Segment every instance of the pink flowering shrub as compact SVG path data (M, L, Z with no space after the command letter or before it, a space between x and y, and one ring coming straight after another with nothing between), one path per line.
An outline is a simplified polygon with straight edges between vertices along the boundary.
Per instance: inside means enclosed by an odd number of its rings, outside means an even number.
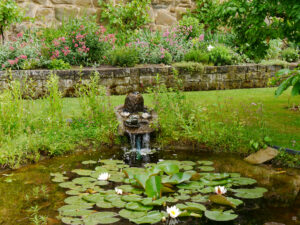
M23 37L23 33L20 33L15 36L12 41L8 42L7 41L5 45L0 45L0 65L2 70L9 69L23 69L25 63L32 60L39 60L40 56L41 56L40 49L40 44L38 40L34 40Z
M108 50L112 49L115 43L116 39L114 34L109 34L104 27L92 22L89 25L84 18L81 19L75 19L72 21L67 22L68 24L61 28L59 36L49 40L45 39L46 41L43 47L43 55L51 59L61 59L66 62L72 65L90 65L103 62L103 58Z

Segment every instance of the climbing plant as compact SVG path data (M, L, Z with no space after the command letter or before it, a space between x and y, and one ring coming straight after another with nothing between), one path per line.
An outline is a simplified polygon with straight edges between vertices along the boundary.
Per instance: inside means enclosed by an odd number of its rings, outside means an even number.
M5 29L9 28L13 23L18 22L21 20L21 11L17 4L14 0L1 0L0 3L0 34L2 39L2 43L4 43L4 33Z
M104 0L97 0L102 10L100 17L100 21L107 23L109 27L114 29L115 31L128 33L133 31L145 25L150 21L148 12L150 8L149 7L151 0L144 0L118 1L118 3L114 3L110 0L107 4Z

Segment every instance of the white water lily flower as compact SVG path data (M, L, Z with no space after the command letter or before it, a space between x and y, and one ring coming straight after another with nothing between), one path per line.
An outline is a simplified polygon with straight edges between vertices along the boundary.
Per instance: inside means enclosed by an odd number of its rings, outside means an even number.
M115 190L115 191L118 195L122 195L123 194L123 190L116 187Z
M171 218L175 218L179 216L181 213L181 211L175 206L171 206L173 207L167 207L167 212Z
M208 51L211 51L214 47L215 46L209 45L207 48Z
M223 186L216 186L215 189L215 193L219 195L225 194L227 191L227 189Z
M98 178L98 180L102 181L106 181L110 178L110 174L106 173L101 173Z

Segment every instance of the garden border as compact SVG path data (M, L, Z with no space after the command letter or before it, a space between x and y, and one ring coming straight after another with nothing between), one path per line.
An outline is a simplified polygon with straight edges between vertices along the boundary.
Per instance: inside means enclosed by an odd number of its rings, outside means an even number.
M173 69L177 69L185 91L218 90L249 88L260 88L267 87L268 80L279 70L284 66L275 65L245 64L247 65L213 66L205 66L200 68L184 67L177 67L162 65L142 65L135 67L128 68L108 67L90 68L50 71L52 70L18 70L12 71L12 79L26 80L34 89L35 97L39 97L44 96L47 91L46 83L51 73L55 73L60 79L60 89L65 97L75 96L75 90L76 84L88 82L88 81L95 71L99 73L100 78L99 83L104 86L106 86L109 93L119 95L125 94L134 91L145 92L147 88L152 86L157 82L156 75L160 74L160 82L165 84L169 87L173 87L175 84ZM11 76L5 71L0 71L0 90L6 89ZM298 64L290 64L289 69L295 68Z

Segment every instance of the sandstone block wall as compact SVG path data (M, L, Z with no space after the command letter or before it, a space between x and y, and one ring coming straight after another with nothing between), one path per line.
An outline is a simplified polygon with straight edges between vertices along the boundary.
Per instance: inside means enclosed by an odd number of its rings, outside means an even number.
M12 72L13 79L24 80L34 87L35 97L42 97L47 91L47 80L51 73L55 73L60 79L60 89L65 96L74 96L76 84L89 82L90 78L95 72L99 73L100 79L99 84L107 87L108 92L118 95L125 94L134 91L144 92L147 88L156 84L156 76L160 73L161 80L159 81L171 88L174 84L173 66L162 66L158 65L154 66L150 66L127 68L108 68L86 69L82 71L76 70L65 70L57 71L39 70L17 71ZM203 71L197 72L193 72L183 68L179 69L179 77L183 82L183 90L188 91L215 90L267 87L267 83L270 77L274 76L275 72L283 68L280 66L267 66L252 64L254 65L222 66L206 66ZM0 90L7 88L10 77L5 71L0 71ZM295 68L294 64L291 68Z
M35 18L33 25L38 27L45 26L49 26L52 24L56 24L60 22L65 18L72 16L78 16L83 15L86 13L89 15L101 15L101 10L98 5L98 0L16 0L19 5L25 10L26 16L31 18ZM152 23L151 21L150 27L154 29L164 30L166 28L175 24L181 18L183 13L195 6L194 2L191 0L152 0L152 2L149 13ZM17 26L16 30L19 31L24 27L32 26L32 24L28 22L24 22L23 24ZM118 0L111 0L116 1Z

